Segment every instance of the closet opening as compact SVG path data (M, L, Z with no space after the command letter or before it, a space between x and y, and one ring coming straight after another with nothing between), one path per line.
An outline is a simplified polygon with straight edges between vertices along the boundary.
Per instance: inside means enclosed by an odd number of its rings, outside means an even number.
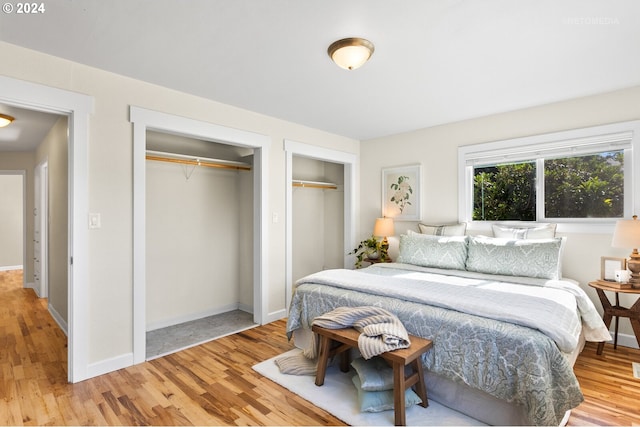
M254 149L155 131L146 131L146 356L148 360L256 326L253 314L253 211Z
M267 220L265 196L268 192L268 169L270 138L264 135L179 116L131 106L130 119L133 127L133 364L143 363L147 358L147 327L150 323L157 326L200 316L235 306L242 311L252 310L254 325L270 322L266 289L268 283ZM147 243L147 221L155 221L153 214L164 215L160 209L149 211L147 192L147 166L171 165L180 167L179 180L163 176L168 185L154 191L172 190L176 192L175 186L197 185L196 174L215 178L222 168L204 167L191 171L192 164L164 161L147 161L147 150L194 157L197 166L199 156L214 159L251 163L251 170L233 181L232 192L224 184L202 190L203 195L189 200L189 213L201 222L207 221L218 225L225 222L214 218L223 218L232 205L238 205L237 234L230 234L227 227L224 232L204 234L204 229L214 227L207 222L193 239L184 239L182 231L193 226L185 216L186 206L178 199L163 198L169 201L168 208L181 226L168 233L173 247L186 252L193 246L204 252L217 248L212 254L190 249L201 263L194 263L187 256L189 269L186 261L174 262L169 288L174 296L185 299L184 276L202 274L197 270L208 269L210 264L220 267L206 277L207 283L221 283L222 271L241 280L250 276L251 288L221 287L212 307L192 308L189 314L175 312L160 321L148 322L147 300L160 296L155 292L147 297L151 281L147 274L156 274L147 267L147 252L159 251L167 246L154 247ZM229 270L223 270L220 261L228 258L219 251L220 247L231 253L232 247L236 256ZM166 140L147 143L147 136L162 138L176 137L183 141L176 146ZM237 300L229 299L230 292L236 292ZM210 192L218 196L212 202ZM217 191L227 191L221 197ZM233 268L239 268L239 272L233 273ZM199 299L197 293L190 299ZM207 209L200 206L207 202ZM204 243L211 245L202 249Z
M356 191L357 155L352 153L324 148L291 140L283 140L286 154L286 228L287 232L286 247L285 306L287 311L290 305L295 281L307 274L330 268L348 268L352 261L347 254L354 245L356 224L355 215L357 195Z
M344 267L344 165L336 163L294 155L292 163L292 218L293 222L292 243L293 247L292 272L293 282L309 274L328 269Z

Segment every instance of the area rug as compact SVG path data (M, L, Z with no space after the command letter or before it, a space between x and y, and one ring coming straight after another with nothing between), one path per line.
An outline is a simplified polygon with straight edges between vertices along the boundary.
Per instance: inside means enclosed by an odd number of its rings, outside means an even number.
M363 413L359 411L357 391L352 382L353 371L346 373L341 372L336 364L328 368L323 386L315 386L315 376L301 376L281 374L274 360L279 357L292 355L301 350L295 349L288 352L262 362L252 367L254 370L335 416L348 424L360 426L369 425L394 425L394 414L393 410L374 413ZM415 405L406 409L406 421L408 426L415 425L435 425L439 426L452 425L460 426L473 425L486 425L475 419L469 417L429 399L429 406L425 408Z

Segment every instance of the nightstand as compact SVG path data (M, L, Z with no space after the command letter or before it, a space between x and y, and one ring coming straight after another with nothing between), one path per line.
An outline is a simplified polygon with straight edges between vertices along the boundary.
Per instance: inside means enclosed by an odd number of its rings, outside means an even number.
M628 288L619 289L607 284L605 281L595 281L587 283L596 290L604 311L603 320L607 328L609 328L613 317L615 317L614 348L615 350L617 347L618 327L619 317L624 317L629 318L637 341L640 344L640 289ZM629 308L621 307L619 301L619 293L630 294L634 294L639 296L635 303ZM605 291L615 292L615 305L612 305L610 301L605 294ZM602 354L604 342L598 343L597 355Z
M367 258L363 259L363 262L367 262L371 264L384 263L390 263L394 261L390 258L388 257L384 260L380 259L382 258L373 259L369 259Z

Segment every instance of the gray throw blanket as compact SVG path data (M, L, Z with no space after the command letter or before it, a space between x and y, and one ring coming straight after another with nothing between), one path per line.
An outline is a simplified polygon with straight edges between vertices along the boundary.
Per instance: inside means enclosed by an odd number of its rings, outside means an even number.
M396 316L387 310L373 306L365 306L361 307L340 307L317 317L313 320L312 324L329 329L342 329L352 327L361 332L358 341L358 348L364 359L368 359L385 352L403 348L408 348L410 344L409 336L404 326ZM282 357L274 360L283 374L302 375L314 375L316 371L318 347L317 335L314 334L312 344L299 355Z
M384 309L372 306L362 307L340 307L315 318L312 324L328 329L340 329L352 327L361 332L358 341L358 347L364 359L369 359L380 354L402 348L406 348L410 346L408 334L404 326L396 316Z

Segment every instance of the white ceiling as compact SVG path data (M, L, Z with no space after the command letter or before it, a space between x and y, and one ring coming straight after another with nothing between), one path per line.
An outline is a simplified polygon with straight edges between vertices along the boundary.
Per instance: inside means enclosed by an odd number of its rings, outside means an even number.
M43 112L29 110L0 104L0 113L14 117L16 120L10 125L0 129L0 152L5 151L32 151L36 149L44 139L60 116Z
M30 16L0 13L0 40L242 108L362 140L502 112L640 85L640 1L636 0L214 0L46 0L46 13ZM344 71L331 62L325 49L335 40L353 36L365 37L375 43L375 53L368 63L356 71Z

